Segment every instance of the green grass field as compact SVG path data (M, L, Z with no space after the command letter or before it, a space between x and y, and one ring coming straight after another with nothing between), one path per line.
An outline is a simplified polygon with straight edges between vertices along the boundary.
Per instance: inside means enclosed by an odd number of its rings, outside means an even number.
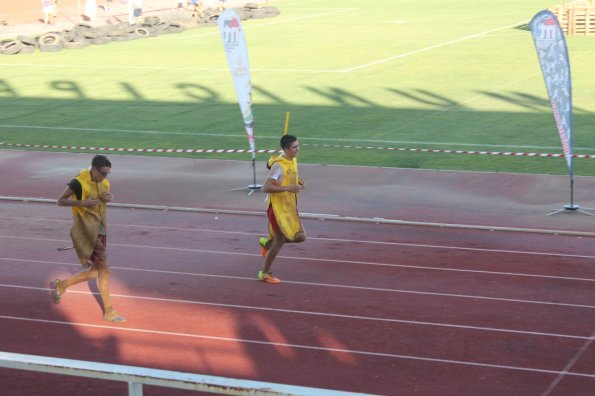
M283 132L286 111L291 113L289 131L302 142L301 162L413 168L566 174L567 170L563 158L532 158L426 153L350 148L344 146L360 146L560 153L560 145L527 22L539 11L557 3L541 0L373 0L280 0L272 2L282 11L279 17L244 22L252 73L256 144L258 149L275 149ZM9 143L140 148L221 149L248 149L240 113L217 27L192 29L179 34L58 52L0 57L0 140ZM595 123L595 36L567 37L572 69L574 112L574 144L576 154L595 154L591 128ZM595 175L594 159L576 159L575 174ZM182 154L191 157L250 160L250 154Z

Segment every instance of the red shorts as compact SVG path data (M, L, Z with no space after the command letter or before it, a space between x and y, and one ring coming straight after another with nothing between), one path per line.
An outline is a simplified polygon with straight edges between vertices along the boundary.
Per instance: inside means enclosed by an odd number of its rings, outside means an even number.
M106 250L107 242L106 235L99 234L97 237L96 243L92 254L89 259L92 263L105 261L107 257Z
M277 223L275 215L271 204L268 208L267 211L267 216L272 229L275 234L281 234L279 227Z

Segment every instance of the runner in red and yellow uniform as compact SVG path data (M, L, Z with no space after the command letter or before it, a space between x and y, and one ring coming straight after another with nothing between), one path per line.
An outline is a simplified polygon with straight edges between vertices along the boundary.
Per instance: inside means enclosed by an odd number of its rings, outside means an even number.
M299 142L294 135L283 135L280 143L284 154L270 161L270 169L263 186L263 191L267 193L267 214L269 221L269 238L264 237L259 240L265 260L263 266L258 274L258 279L267 283L276 284L281 282L277 277L273 276L270 270L273 262L284 243L299 243L305 241L306 237L297 208L298 193L304 188L304 181L298 177L297 157L299 150Z
M56 279L51 285L53 303L58 304L62 296L70 286L96 278L104 309L104 319L111 322L120 323L125 322L125 318L120 315L112 308L109 288L110 268L108 264L106 252L107 233L106 210L106 204L113 199L107 177L111 169L111 163L104 155L97 155L93 158L91 168L81 170L77 176L69 182L58 200L59 206L68 206L72 207L73 224L70 233L76 253L83 268L80 272L66 279Z

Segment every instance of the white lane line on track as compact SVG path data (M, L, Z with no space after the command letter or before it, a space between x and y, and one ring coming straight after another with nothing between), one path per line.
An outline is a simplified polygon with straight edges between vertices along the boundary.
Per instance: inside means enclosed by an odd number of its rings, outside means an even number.
M500 249L475 248L459 246L426 244L420 243L399 242L364 240L339 238L317 237L309 237L310 240L317 240L330 242L353 243L393 246L416 247L427 249L444 249L451 250L474 251L494 253L546 256L547 257L582 258L589 259L595 259L595 255L584 255L565 253L556 253L514 250ZM199 228L178 227L145 225L114 223L110 223L110 226L129 228L138 228L170 231L197 232L239 235L252 236L262 236L262 233L258 233L241 231L219 230ZM41 221L65 223L71 223L72 219L53 219L6 216L0 216L0 219L19 220L38 222ZM27 237L5 236L0 235L0 238L25 238ZM394 265L390 264L373 263L377 265ZM356 263L364 263L362 262L353 262Z
M111 294L119 298L143 300L196 305L209 306L228 308L250 310L258 310L283 313L350 319L392 323L425 326L440 327L457 329L514 334L533 336L537 336L561 338L587 340L591 337L586 336L528 331L499 328L486 327L422 321L405 320L388 318L373 317L311 311L294 310L270 307L260 307L232 304L215 303L200 301L173 299L115 294ZM0 284L0 287L48 292L50 289L37 287L14 285ZM97 293L69 289L69 293L87 295L100 295Z
M472 273L491 275L517 277L524 277L542 279L549 279L588 282L595 282L594 278L585 278L549 275L514 272L508 272L453 268L434 267L428 266L387 263L368 261L317 258L311 257L303 257L280 255L279 258L303 261L310 261L354 265L360 265L384 267L426 270L447 272ZM110 243L110 246L117 246L131 248L143 248L160 249L174 251L194 252L204 254L214 254L244 256L252 257L256 256L260 257L260 254L198 249L167 247ZM483 249L459 248L455 247L415 244L414 247L441 249L472 250L479 250L483 252L493 253L526 254L545 256L553 255L557 257L574 258L595 258L592 256L585 256L514 251L507 251ZM0 235L0 239L19 239L49 242L59 242L62 244L70 244L72 241L41 238L9 236L4 236ZM314 239L327 240L324 238L316 238L312 237L309 239ZM351 241L352 244L357 241Z
M487 368L519 371L559 375L560 371L526 367L495 364L482 363L467 361L444 359L410 355L395 354L323 347L307 345L282 343L226 337L210 336L196 334L172 332L126 327L120 327L104 325L98 325L60 321L28 318L9 316L0 316L0 319L32 322L39 323L63 325L71 327L79 327L105 329L109 329L113 331L127 332L191 338L196 339L202 339L218 341L279 347L341 353L366 356L421 361L434 363L460 365ZM583 373L573 372L569 372L564 375L590 378L593 375Z
M549 396L555 388L560 382L567 374L572 367L578 360L586 351L588 349L595 339L595 331L591 336L568 363L562 371L550 385L546 391L541 396Z
M284 280L283 283L290 284L312 286L343 289L372 291L418 295L427 296L437 296L441 297L493 301L512 303L542 305L564 307L578 308L595 309L595 305L568 303L550 301L528 300L498 297L434 292L399 289L379 288L351 285L322 283L318 282L302 282L298 281ZM179 272L168 272L174 274L188 276L193 276L232 279L255 281L255 278L249 278L236 276L222 275ZM111 266L112 269L153 272L164 272L159 270L139 269ZM55 263L59 265L65 263ZM209 251L200 251L203 253ZM260 255L251 255L256 256L260 257ZM74 265L69 263L68 265Z

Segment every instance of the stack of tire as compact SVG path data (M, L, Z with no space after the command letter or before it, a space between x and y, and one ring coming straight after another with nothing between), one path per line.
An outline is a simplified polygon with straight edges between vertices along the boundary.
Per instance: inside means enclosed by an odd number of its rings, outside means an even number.
M26 36L19 36L15 39L8 39L0 40L0 54L6 55L10 55L32 53L38 48L38 42L33 38Z
M22 35L14 39L0 40L0 55L11 55L32 53L38 50L42 52L57 52L66 49L79 49L91 45L103 45L112 42L118 42L158 36L164 34L181 32L190 27L197 27L216 26L220 12L207 12L200 16L182 17L178 15L162 18L155 16L147 16L141 24L129 24L125 22L94 27L88 24L80 23L76 25L71 29L46 33L36 37L31 37ZM244 7L235 10L242 20L267 18L279 15L280 11L274 6L261 7L256 3L246 3Z
M243 8L243 13L246 17L246 19L260 19L278 16L281 13L277 7L271 6L260 7L260 5L256 3L246 3Z
M207 11L199 15L190 15L186 13L171 14L169 18L178 18L182 25L188 27L206 27L217 26L217 21L221 13L220 11ZM243 20L268 18L277 16L281 13L278 8L273 6L268 6L262 7L256 3L246 3L243 7L234 9L242 21Z
M103 45L112 42L118 42L157 36L161 34L182 32L186 28L179 23L173 22L161 21L159 17L146 17L143 23L130 25L126 23L110 24L95 27L90 25L81 23L76 25L71 29L46 33L34 38L27 36L19 36L15 39L0 40L0 53L4 55L31 53L37 49L41 52L57 52L66 49L79 49L91 45Z

